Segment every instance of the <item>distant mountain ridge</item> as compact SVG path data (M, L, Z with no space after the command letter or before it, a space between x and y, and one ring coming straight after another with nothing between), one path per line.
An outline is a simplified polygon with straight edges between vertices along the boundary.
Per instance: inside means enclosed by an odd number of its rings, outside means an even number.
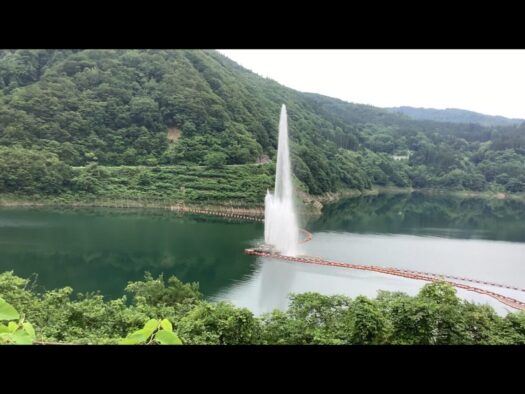
M386 110L403 114L413 119L422 120L429 120L442 122L461 123L476 123L485 126L507 126L518 125L525 122L525 119L508 118L501 116L493 116L471 111L453 108L442 109L424 108L419 108L407 106L401 106L399 107L395 107L385 108Z

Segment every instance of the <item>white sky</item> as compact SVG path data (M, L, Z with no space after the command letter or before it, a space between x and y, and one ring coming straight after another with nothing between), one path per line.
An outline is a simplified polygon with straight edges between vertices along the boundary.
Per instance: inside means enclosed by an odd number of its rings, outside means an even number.
M270 78L286 86L300 91L318 93L351 102L386 107L406 105L410 106L442 109L447 108L459 108L494 115L525 119L525 50L218 50L223 54L245 67L262 76Z

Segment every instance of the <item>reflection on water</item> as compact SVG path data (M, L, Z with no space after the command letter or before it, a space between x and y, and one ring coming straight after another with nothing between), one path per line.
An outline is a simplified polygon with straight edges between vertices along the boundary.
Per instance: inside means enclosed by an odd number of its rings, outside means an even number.
M288 297L290 293L317 292L327 295L343 294L352 297L363 295L374 298L379 290L394 291L402 291L410 295L416 295L420 289L426 282L372 272L333 267L326 267L288 262L266 258L258 258L258 269L250 276L212 297L213 300L228 300L241 307L246 307L258 315L269 312L276 308L285 309L289 301ZM472 302L490 304L498 313L505 313L513 310L490 297L458 289L458 296ZM521 296L515 291L498 291L502 294L517 298ZM265 282L269 286L262 286Z
M415 295L424 282L375 273L348 269L307 265L245 255L242 250L262 242L264 229L261 223L234 223L221 219L177 215L171 212L156 210L141 211L110 209L55 210L51 209L0 209L0 271L11 270L25 278L37 272L39 284L48 289L70 285L79 292L98 291L110 297L120 297L128 281L140 280L147 269L154 274L175 275L185 282L198 281L202 292L209 298L230 300L238 305L247 307L258 314L287 306L289 293L315 291L326 294L346 294L353 297L359 294L375 297L378 290L402 291ZM313 240L303 246L306 254L352 263L390 266L423 271L463 276L525 287L525 204L521 202L433 197L413 194L349 199L325 208L323 216L307 225L313 234ZM477 302L488 302L502 312L508 308L488 297L458 290L458 295ZM525 294L497 289L501 293L520 299Z
M283 265L282 262L268 259L267 264L261 264L260 275L260 287L258 301L258 310L270 311L275 308L282 309L286 309L288 300L288 296L293 284L295 273L294 269L287 269L286 265Z
M185 282L198 281L204 295L210 295L231 284L236 279L252 271L255 259L242 253L243 248L250 247L263 231L262 225L258 223L236 223L207 218L179 216L170 212L153 210L137 211L99 209L85 210L15 209L1 209L0 214L0 271L14 270L15 274L26 277L38 272L38 282L47 289L65 286L70 286L80 292L99 290L102 294L112 297L121 296L128 281L143 279L144 271L150 271L154 276L163 272L166 276L175 275Z
M387 266L460 276L513 285L525 288L525 204L514 201L492 201L443 197L430 198L419 194L410 195L378 196L351 199L326 207L323 216L308 225L314 234L313 240L302 247L305 254L351 263ZM258 261L259 267L251 277L220 293L217 299L229 299L258 313L263 313L277 307L283 309L289 293L315 291L325 294L345 294L353 297L362 294L375 298L378 290L403 291L414 296L425 282L370 272L285 262L261 257ZM459 289L457 295L473 302L488 303L501 313L511 309L491 298ZM491 290L519 299L524 299L524 293L486 287ZM259 301L254 303L257 296Z
M490 200L474 198L460 198L448 196L428 196L418 193L406 194L370 196L343 200L337 203L325 207L322 217L308 225L311 230L316 232L321 231L363 233L429 235L452 238L501 240L515 242L525 242L525 202L504 200Z
M425 236L421 237L410 235L334 233L316 233L314 239L304 246L308 255L322 256L328 259L366 265L376 265L464 277L507 284L525 288L525 243L520 243L497 241L455 239Z

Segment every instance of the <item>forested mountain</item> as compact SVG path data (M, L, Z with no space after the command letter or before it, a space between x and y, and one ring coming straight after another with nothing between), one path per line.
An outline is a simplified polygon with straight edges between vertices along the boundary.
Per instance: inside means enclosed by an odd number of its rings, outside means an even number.
M525 119L518 119L508 118L501 116L497 116L487 115L471 111L451 108L444 109L422 108L418 108L407 106L398 107L384 108L390 111L404 114L413 119L424 120L429 120L456 123L475 123L486 126L505 126L518 125L525 122Z
M388 185L478 190L525 191L525 124L502 127L417 120L376 107L354 104L319 95L298 92L252 73L215 51L186 50L0 50L0 152L0 191L54 193L66 190L94 193L109 175L100 169L104 166L148 166L147 172L133 173L137 187L153 187L159 195L174 181L167 175L166 165L177 167L177 190L185 188L183 169L200 164L215 170L206 174L225 190L231 180L220 180L223 165L249 165L274 159L277 143L277 129L280 106L284 103L288 109L294 172L306 192L316 194L348 188L365 189L374 185ZM260 165L237 173L257 175L263 191L271 182L271 167ZM114 184L123 184L119 175L114 175ZM86 170L71 168L89 165ZM239 170L231 168L230 177ZM199 185L203 190L210 185Z

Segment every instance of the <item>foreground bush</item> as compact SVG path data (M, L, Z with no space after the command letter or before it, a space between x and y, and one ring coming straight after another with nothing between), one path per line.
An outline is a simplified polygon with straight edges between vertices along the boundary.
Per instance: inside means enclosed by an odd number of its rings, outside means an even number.
M225 302L213 303L203 300L196 284L184 284L173 276L166 281L162 276L154 278L147 273L143 281L130 282L125 291L131 295L112 300L105 300L103 296L95 294L80 294L73 300L71 287L41 292L34 283L7 272L0 274L0 292L4 314L1 328L4 332L2 343L58 342L104 344L132 343L213 344L235 345L240 344L438 344L525 344L525 312L510 313L503 317L498 316L490 306L473 304L459 299L454 288L445 282L438 282L425 285L417 296L412 297L400 292L380 292L376 299L359 296L354 299L344 296L329 296L313 293L291 295L289 307L285 312L279 310L257 317L245 308L239 308ZM29 327L24 319L32 323ZM18 332L14 338L10 333Z

